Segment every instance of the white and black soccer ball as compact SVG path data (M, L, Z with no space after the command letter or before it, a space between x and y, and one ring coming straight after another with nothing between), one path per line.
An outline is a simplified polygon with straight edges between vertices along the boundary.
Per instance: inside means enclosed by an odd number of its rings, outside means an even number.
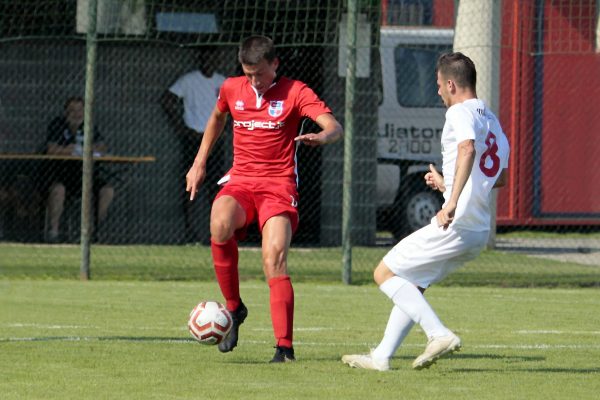
M191 334L200 344L213 345L220 343L228 334L232 326L232 318L229 312L222 303L214 301L202 301L191 311L188 323L188 328Z

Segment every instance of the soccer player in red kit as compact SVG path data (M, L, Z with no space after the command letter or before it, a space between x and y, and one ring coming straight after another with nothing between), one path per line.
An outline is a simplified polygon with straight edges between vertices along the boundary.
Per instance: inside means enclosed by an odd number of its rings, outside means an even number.
M279 63L272 40L264 36L252 36L242 41L237 55L245 76L227 78L221 87L217 103L210 117L196 158L186 177L186 187L192 201L206 174L206 165L211 149L222 132L229 113L233 119L233 166L219 182L223 185L212 205L210 226L212 255L217 280L233 320L233 326L229 334L219 345L220 352L230 352L237 345L239 328L249 312L240 298L238 267L238 240L243 240L248 225L257 222L262 235L262 253L264 274L270 289L270 305L276 348L272 362L294 361L293 333L294 294L287 268L287 256L292 236L299 223L297 208L298 202L297 181L296 148L299 143L316 146L334 142L343 136L343 129L329 109L305 83L276 75ZM321 132L298 135L300 122L304 118L310 118L321 128Z

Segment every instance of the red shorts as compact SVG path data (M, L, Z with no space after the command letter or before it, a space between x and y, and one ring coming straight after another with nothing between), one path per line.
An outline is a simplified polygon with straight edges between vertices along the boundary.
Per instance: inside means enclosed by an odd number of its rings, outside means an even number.
M296 231L299 222L299 218L297 209L299 196L298 195L296 181L292 178L274 178L248 177L232 176L230 180L224 185L215 198L215 200L222 196L226 195L235 198L245 211L246 215L246 219L245 226L236 231L236 237L241 240L245 238L247 229L249 225L256 221L261 232L264 225L267 220L274 216L285 214L290 218L292 233Z

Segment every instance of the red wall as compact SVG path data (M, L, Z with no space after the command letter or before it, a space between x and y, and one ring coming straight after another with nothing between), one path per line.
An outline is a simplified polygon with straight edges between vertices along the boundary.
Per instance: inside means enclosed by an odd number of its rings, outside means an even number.
M450 28L454 27L454 0L433 0L433 6L432 25L437 27Z
M544 56L543 79L543 131L541 147L541 203L540 212L548 214L597 214L595 218L600 218L600 146L600 55L594 52L595 31L595 10L592 2L585 5L560 2L551 7L545 6L545 25L550 28L544 36L544 51L550 54Z
M534 1L504 1L503 16L500 119L511 143L510 179L508 187L498 192L498 225L600 224L600 152L600 55L594 51L595 10L593 0L583 5L570 2L547 2L544 8L543 55L535 57L537 50Z
M527 224L531 216L531 200L533 196L533 177L531 167L531 162L533 158L533 114L531 110L533 103L534 62L529 50L533 45L533 20L534 10L531 4L517 0L505 1L502 16L501 57L500 98L499 117L511 146L511 153L509 163L509 184L498 192L498 210L497 221L499 225L516 223L521 224Z

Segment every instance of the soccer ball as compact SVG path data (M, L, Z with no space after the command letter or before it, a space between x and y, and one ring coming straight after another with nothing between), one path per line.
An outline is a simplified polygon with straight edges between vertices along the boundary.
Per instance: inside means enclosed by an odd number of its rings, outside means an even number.
M188 323L188 328L191 334L200 344L213 345L220 343L228 334L232 326L232 318L229 312L222 303L214 301L202 301L191 311Z

